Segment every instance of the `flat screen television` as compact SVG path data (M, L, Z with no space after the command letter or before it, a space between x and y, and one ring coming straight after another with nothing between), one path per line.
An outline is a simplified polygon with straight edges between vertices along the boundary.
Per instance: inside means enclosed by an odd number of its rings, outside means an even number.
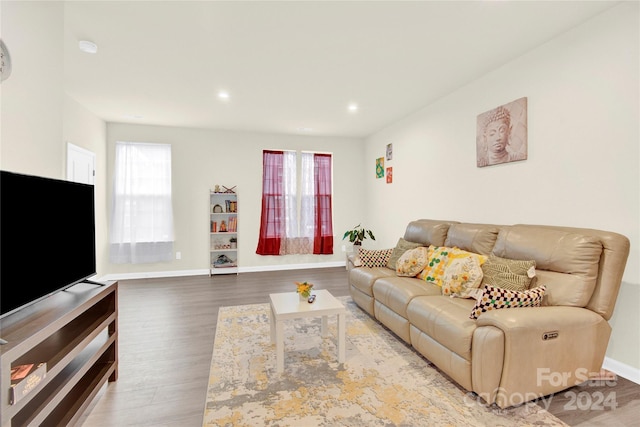
M0 318L4 317L53 294L76 284L96 274L94 186L90 185L5 171L0 171Z

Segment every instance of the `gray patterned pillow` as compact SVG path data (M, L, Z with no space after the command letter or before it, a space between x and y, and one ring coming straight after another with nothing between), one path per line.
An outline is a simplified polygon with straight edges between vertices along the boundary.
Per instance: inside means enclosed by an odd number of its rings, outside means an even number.
M483 275L482 286L487 285L492 285L500 288L521 291L529 289L535 273L535 268L536 264L535 260L515 260L503 258L490 254L488 259L482 266Z

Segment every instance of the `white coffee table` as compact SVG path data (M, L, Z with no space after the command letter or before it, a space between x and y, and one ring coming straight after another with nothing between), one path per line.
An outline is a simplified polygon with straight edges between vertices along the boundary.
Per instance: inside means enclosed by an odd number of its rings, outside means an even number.
M276 373L282 373L284 369L284 328L283 324L285 320L309 317L322 317L321 328L322 337L327 336L327 316L337 314L338 326L338 341L337 346L339 363L344 363L345 355L345 347L346 309L328 290L317 290L312 292L316 297L315 302L309 303L305 300L301 300L297 292L270 294L270 323L271 341L276 343Z

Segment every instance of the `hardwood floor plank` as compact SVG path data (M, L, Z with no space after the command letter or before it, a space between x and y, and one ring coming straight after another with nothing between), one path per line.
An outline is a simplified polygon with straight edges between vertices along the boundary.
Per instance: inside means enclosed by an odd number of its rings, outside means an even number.
M348 296L347 273L344 267L292 270L217 276L197 276L151 279L125 280L119 282L119 380L103 388L91 406L91 411L82 419L85 427L153 426L158 427L201 427L217 320L218 309L223 306L266 303L269 293L294 291L294 281L307 281L315 284L315 289L327 289L335 296ZM640 385L619 377L616 382L588 388L577 386L539 404L548 403L550 412L571 425L587 426L592 421L600 425L628 425L640 407ZM575 410L571 404L572 394L583 392L594 393L598 391L605 393L615 392L619 410Z

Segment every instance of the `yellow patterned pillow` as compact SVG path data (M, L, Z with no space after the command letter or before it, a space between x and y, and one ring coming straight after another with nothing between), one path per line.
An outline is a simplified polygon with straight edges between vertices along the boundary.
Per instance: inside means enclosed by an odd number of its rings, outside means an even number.
M419 247L414 249L408 250L400 257L396 263L396 273L398 276L413 277L422 271L428 262L428 249L425 247Z
M428 262L424 269L419 273L418 278L441 287L449 254L452 248L446 247L437 247L430 244L428 251Z
M481 285L483 276L482 264L487 260L486 256L465 251L458 248L453 248L448 255L448 259L444 274L442 286L442 291L443 295L447 295L464 298L472 298L472 290L477 288Z

